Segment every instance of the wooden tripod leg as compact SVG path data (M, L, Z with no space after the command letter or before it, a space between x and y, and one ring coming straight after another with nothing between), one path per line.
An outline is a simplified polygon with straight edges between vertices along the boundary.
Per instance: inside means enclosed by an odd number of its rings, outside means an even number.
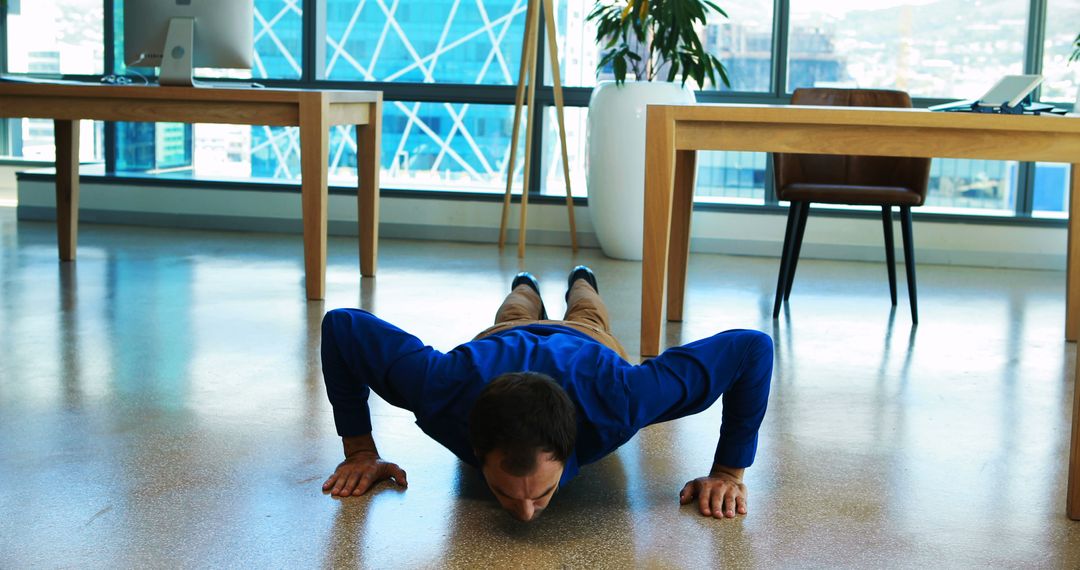
M571 237L572 249L575 253L578 249L571 185L564 114L564 108L558 52L557 39L553 5L553 0L542 0L544 5L545 21L546 25L552 76L554 97L558 122L565 184L566 201L568 212L569 229Z
M521 201L518 246L518 257L523 258L525 254L528 197L532 158L532 134L535 127L536 113L535 97L536 93L536 58L538 38L539 10L534 4L542 0L529 0L532 33L528 35L528 49L529 57L527 78L528 88L528 113L526 129L526 142L523 177L523 189Z
M504 248L511 200L511 194L521 117L525 98L526 78L529 60L534 58L530 58L528 46L530 37L536 35L533 28L535 4L531 1L527 4L526 23L522 46L521 62L515 100L515 108L511 140L511 144L507 167L507 180L502 209L498 245L500 249Z

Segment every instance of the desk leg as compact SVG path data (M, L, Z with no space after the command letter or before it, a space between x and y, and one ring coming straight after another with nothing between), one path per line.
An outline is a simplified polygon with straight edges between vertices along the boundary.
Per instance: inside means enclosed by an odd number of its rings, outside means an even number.
M696 175L696 151L677 151L675 156L674 189L667 274L668 278L667 291L667 321L682 321L685 288L690 242L690 228L692 211L694 186Z
M378 242L380 176L382 97L370 107L368 124L356 126L358 161L358 208L360 269L362 276L374 276L376 271Z
M79 122L75 120L54 120L56 179L56 217L59 255L61 261L74 261L76 256L78 224L79 184Z
M1080 361L1075 367L1074 390L1070 452L1067 486L1067 498L1066 513L1070 519L1080 521Z
M1072 163L1071 170L1070 206L1068 228L1066 302L1066 327L1065 336L1067 341L1076 342L1080 336L1080 226L1080 167L1080 163Z
M1080 201L1080 163L1073 163L1071 170L1070 216L1069 221L1068 246L1066 340L1077 341L1080 326L1080 290L1080 238ZM1074 388L1071 436L1066 513L1070 519L1080 521L1080 358L1074 366Z
M325 283L327 236L328 131L328 102L324 93L304 93L301 98L299 108L302 190L302 207L307 299L312 300L324 299L325 294Z
M659 354L659 346L664 288L664 271L667 266L672 212L672 201L675 153L673 120L662 108L651 107L647 109L646 136L645 178L641 326L640 352L642 356L655 356Z

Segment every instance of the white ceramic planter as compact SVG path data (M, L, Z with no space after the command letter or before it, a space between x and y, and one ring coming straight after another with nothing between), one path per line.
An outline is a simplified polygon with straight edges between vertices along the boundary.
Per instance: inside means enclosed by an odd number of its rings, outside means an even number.
M588 153L587 158L588 212L602 249L609 257L630 260L641 260L643 242L645 134L646 106L650 104L691 104L696 101L693 91L685 89L676 83L660 82L628 82L619 87L612 81L604 81L594 90L589 105L587 128Z

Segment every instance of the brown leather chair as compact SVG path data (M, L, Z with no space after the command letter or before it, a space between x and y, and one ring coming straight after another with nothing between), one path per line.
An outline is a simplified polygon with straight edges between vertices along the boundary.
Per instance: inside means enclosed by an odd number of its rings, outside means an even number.
M774 305L773 318L778 318L782 302L789 299L811 202L881 206L890 291L893 306L897 303L892 215L892 207L899 206L912 322L918 323L911 217L911 207L923 205L926 196L931 159L920 158L789 154L775 153L773 157L776 190L779 200L791 202ZM792 105L874 107L913 107L909 96L906 92L886 90L808 88L795 90L792 99Z

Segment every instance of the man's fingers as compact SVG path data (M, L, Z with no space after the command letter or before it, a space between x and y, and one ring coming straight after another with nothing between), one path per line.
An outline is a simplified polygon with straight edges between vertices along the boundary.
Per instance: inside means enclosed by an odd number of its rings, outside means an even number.
M696 497L700 513L704 516L714 517L719 519L736 517L747 513L747 504L745 486L729 481L718 480L712 477L704 477L686 483L680 492L680 504L690 504Z
M340 496L342 489L347 482L347 476L344 474L340 474L337 472L333 476L335 480L334 484L331 490L331 495L336 496Z
M352 474L347 472L341 474L338 478L338 480L334 486L333 495L338 496L344 496L348 494L349 484L349 479Z
M391 464L390 469L390 475L396 482L400 487L407 488L408 485L406 477L406 472L402 469L396 465Z
M694 497L693 488L693 481L686 483L680 492L679 496L680 500L680 504L687 504L692 501Z
M724 493L718 490L712 490L710 504L712 517L723 518L724 516L723 505Z
M341 496L347 496L351 495L356 486L361 474L356 472L353 472L348 475L346 482L341 491Z
M735 516L735 510L734 512L735 504L734 489L730 489L724 496L723 505L723 512L724 516L731 518Z
M374 465L342 466L323 483L323 490L337 497L361 496L367 492L378 482L392 477L400 487L407 487L407 473L395 464L385 464L381 463Z
M353 497L362 495L369 490L369 489L375 481L374 471L365 471L358 479L356 488L352 492Z
M710 502L710 490L707 486L703 486L696 489L698 497L699 507L701 514L707 516L711 515Z

